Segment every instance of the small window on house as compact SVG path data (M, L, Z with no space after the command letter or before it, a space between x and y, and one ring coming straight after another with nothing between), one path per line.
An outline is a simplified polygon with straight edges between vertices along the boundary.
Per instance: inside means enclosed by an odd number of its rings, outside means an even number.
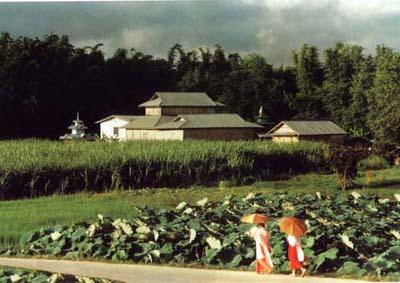
M115 127L114 126L113 131L114 136L119 136L119 128L117 127Z

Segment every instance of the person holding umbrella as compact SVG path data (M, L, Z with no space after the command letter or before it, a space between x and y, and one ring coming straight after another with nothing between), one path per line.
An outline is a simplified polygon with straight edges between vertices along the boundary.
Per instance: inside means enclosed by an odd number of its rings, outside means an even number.
M259 214L253 214L245 216L240 220L245 223L253 223L257 225L250 230L250 236L252 236L255 241L256 247L256 272L259 274L268 273L272 273L273 265L270 253L272 250L271 245L269 239L269 234L265 228L265 224L271 219L265 215Z
M301 244L300 237L304 235L307 230L307 227L303 220L293 217L284 217L279 221L280 230L288 234L287 238L288 246L288 256L290 263L290 268L292 271L292 276L296 276L296 271L300 269L301 271L301 275L303 278L306 272L305 263L304 253L302 249Z

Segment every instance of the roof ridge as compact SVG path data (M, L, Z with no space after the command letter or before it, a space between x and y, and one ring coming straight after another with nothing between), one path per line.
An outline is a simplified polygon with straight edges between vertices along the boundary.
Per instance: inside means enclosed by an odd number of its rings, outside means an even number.
M221 107L225 105L214 100L205 92L166 92L156 91L150 98L150 99L140 104L139 103L139 107L162 107L160 106L169 107Z
M297 135L327 135L348 134L345 130L335 123L329 120L322 120L314 121L316 120L309 121L311 120L297 121L295 120L291 121L285 120L280 122L267 132L267 134L273 134L280 128L285 124Z

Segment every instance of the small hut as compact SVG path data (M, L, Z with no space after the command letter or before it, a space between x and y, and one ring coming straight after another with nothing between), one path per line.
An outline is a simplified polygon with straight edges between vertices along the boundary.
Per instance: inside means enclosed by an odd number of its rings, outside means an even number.
M272 139L273 142L297 142L301 140L304 141L315 141L333 143L339 144L343 144L345 138L348 133L334 123L330 121L282 121L275 126L265 134L259 135L260 138L267 138Z

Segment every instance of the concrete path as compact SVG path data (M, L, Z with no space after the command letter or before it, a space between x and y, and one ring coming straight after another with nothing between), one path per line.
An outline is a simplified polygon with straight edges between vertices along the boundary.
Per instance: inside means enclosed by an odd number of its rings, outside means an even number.
M255 282L284 283L294 283L299 282L306 283L360 283L368 281L335 279L315 277L294 278L287 275L258 275L252 272L235 271L217 270L181 268L131 264L117 264L94 262L58 260L30 259L8 258L0 258L0 266L8 266L68 274L108 279L131 283L251 283Z

